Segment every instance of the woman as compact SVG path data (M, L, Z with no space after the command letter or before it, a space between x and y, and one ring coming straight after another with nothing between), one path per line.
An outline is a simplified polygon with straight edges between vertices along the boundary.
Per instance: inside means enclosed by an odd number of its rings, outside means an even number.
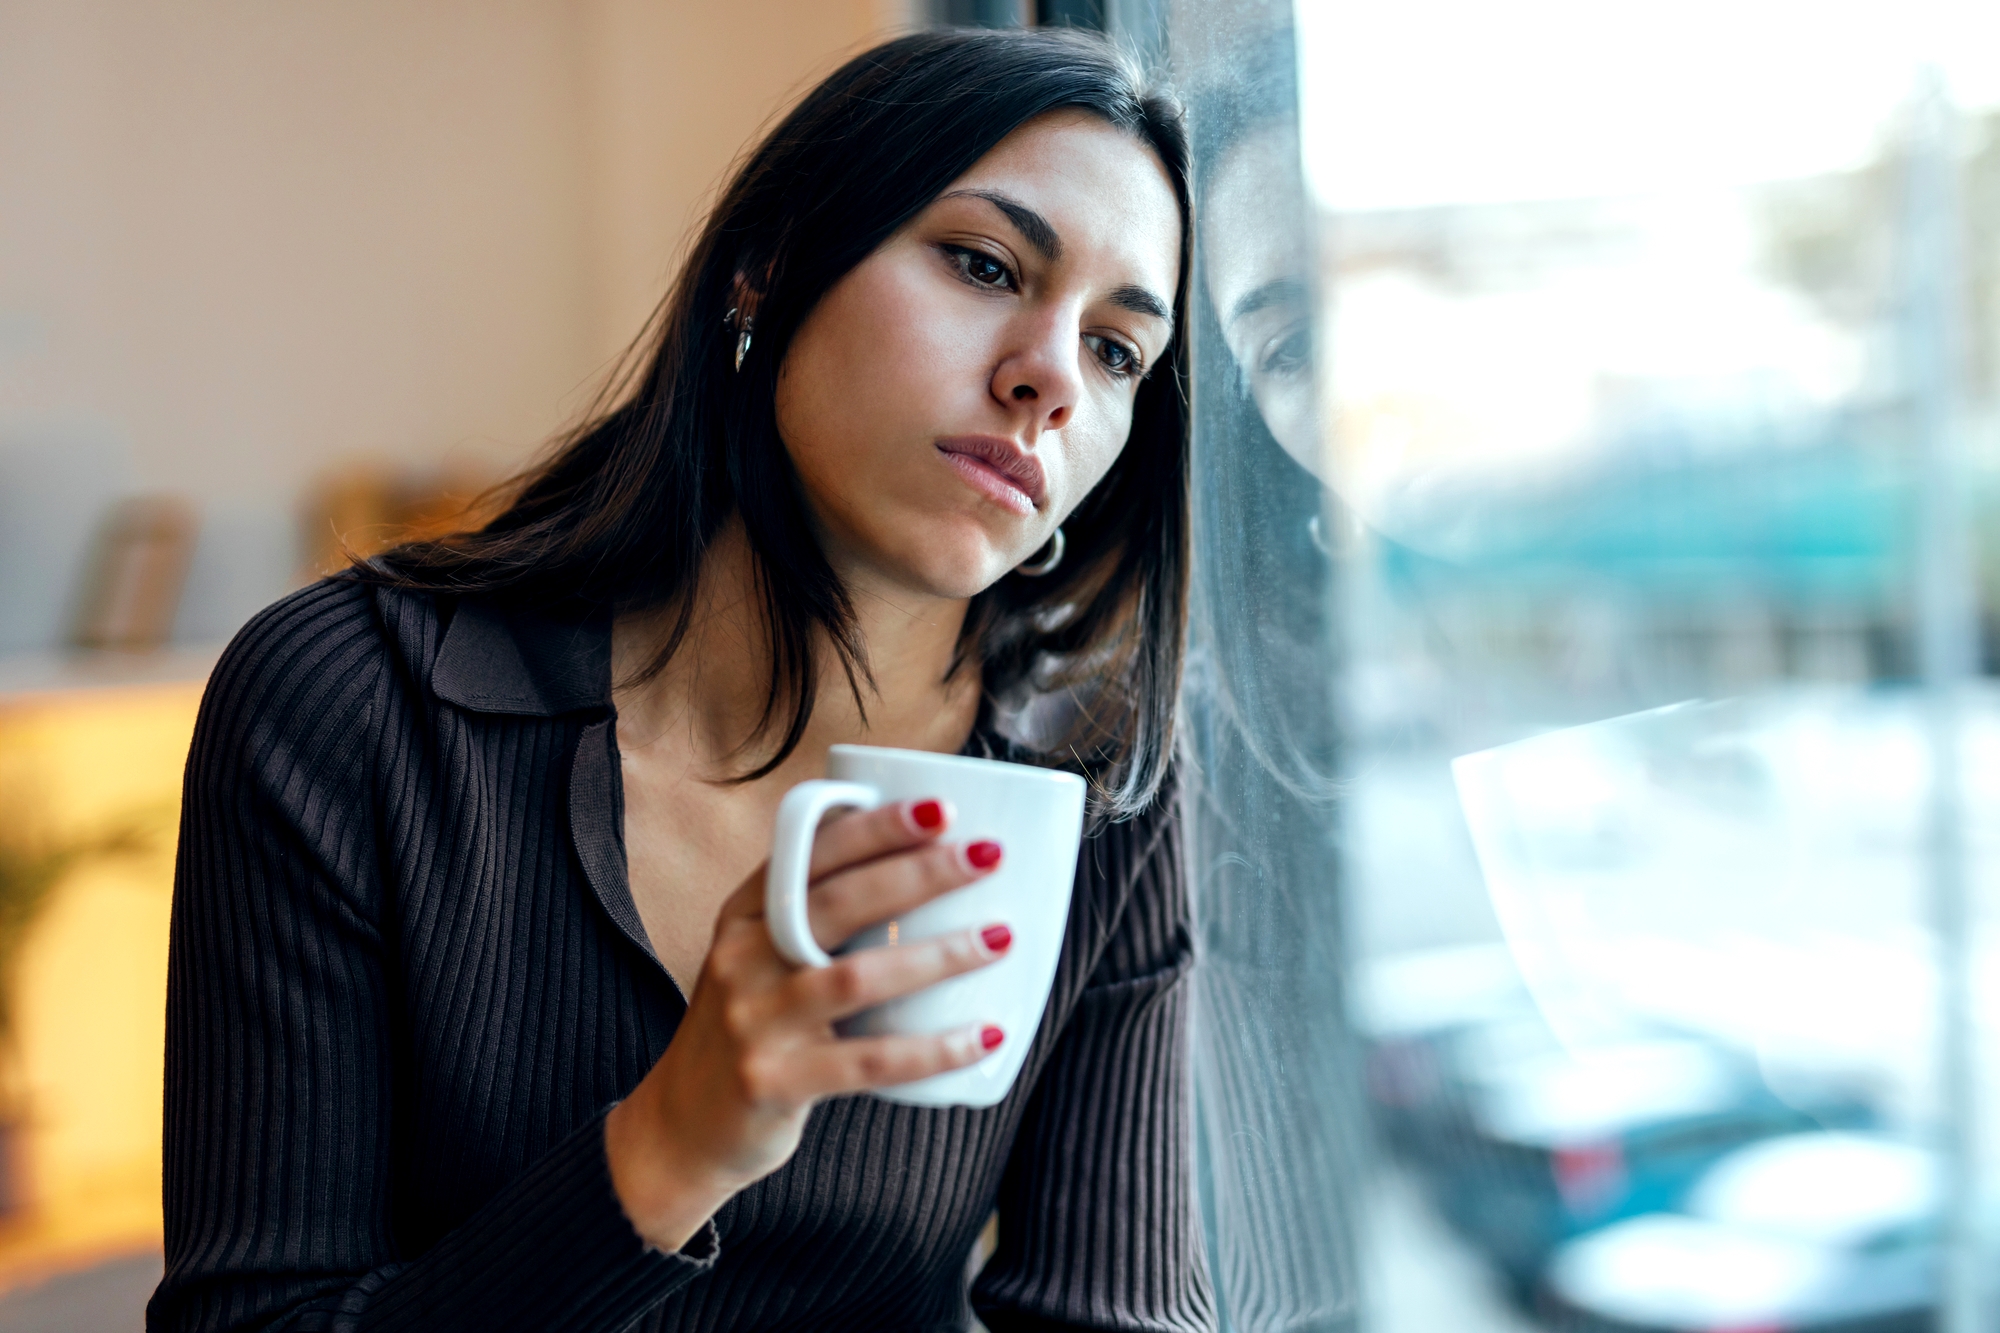
M214 673L190 758L170 973L166 1186L169 1268L148 1312L154 1329L964 1328L967 1253L997 1206L1000 1244L970 1296L988 1328L1207 1328L1212 1319L1190 1200L1182 1014L1190 947L1167 773L1184 616L1187 451L1177 341L1188 242L1184 143L1175 114L1092 38L990 33L911 36L857 58L814 92L753 153L715 211L659 319L652 357L618 403L573 436L484 530L402 550L280 602L245 629ZM1012 1095L991 1110L925 1110L849 1095L973 1063L1005 1035L984 1026L927 1037L839 1038L840 1016L991 962L1008 948L1004 927L848 956L821 972L783 965L759 917L761 865L779 798L842 741L1070 762L1091 777L1095 804L1055 991ZM814 928L825 946L991 871L1005 848L955 842L943 803L919 801L827 824L814 844ZM998 713L1034 698L1039 752L1002 736Z

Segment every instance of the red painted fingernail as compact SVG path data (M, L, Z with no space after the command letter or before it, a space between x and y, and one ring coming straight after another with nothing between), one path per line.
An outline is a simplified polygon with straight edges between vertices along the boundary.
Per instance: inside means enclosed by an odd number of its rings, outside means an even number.
M998 1026L988 1025L983 1028L980 1037L982 1047L986 1050L990 1051L999 1046L1004 1039L1004 1033Z
M1005 924L996 924L982 930L981 939L989 951L996 953L1002 952L1010 946L1012 937L1011 930Z
M992 841L977 841L966 847L965 854L968 864L977 869L988 869L999 863L1003 852L999 843Z
M943 828L945 821L945 813L941 802L935 799L926 799L913 803L909 808L909 817L920 830L933 831Z

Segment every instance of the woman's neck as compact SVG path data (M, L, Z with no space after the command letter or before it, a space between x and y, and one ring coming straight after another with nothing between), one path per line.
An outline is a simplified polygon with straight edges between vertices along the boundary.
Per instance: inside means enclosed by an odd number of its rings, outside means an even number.
M789 716L789 700L780 699L776 734L754 735L766 702L772 656L755 583L754 559L741 523L731 520L710 546L694 591L695 608L687 636L663 672L632 686L614 686L622 739L681 748L692 771L715 781L761 763ZM820 641L814 710L799 748L769 780L785 785L824 772L827 747L837 743L859 743L951 753L962 747L976 719L981 689L976 662L946 680L968 604L964 599L924 597L842 570L854 607L857 638L874 683L861 682L861 708L829 642ZM620 617L613 629L613 681L630 680L661 644L675 614L672 610Z

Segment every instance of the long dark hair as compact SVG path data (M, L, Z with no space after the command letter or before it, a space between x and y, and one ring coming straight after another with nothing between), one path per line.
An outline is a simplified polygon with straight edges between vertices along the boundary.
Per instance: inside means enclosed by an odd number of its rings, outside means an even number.
M646 674L660 671L683 642L695 610L690 593L707 549L732 514L739 514L753 552L773 660L768 695L753 741L776 739L767 757L738 780L769 774L798 746L812 713L823 633L860 701L870 675L847 593L813 536L804 497L774 420L777 373L796 329L826 292L1014 129L1049 111L1078 108L1128 132L1161 159L1183 214L1177 325L1184 325L1189 263L1188 149L1177 102L1155 90L1102 38L1072 31L935 31L896 39L853 59L813 90L747 157L697 237L677 281L590 418L510 487L507 508L479 530L401 546L366 563L358 576L409 590L493 597L582 612L676 608L671 630ZM1068 555L1055 574L1035 580L1010 574L972 599L952 670L977 662L991 703L1018 704L1033 695L1065 695L1059 725L1036 748L1092 777L1097 812L1117 818L1143 809L1158 788L1170 760L1186 618L1189 525L1185 337L1179 336L1137 393L1130 438L1112 470L1064 523ZM730 312L746 288L755 300L754 342L738 373Z

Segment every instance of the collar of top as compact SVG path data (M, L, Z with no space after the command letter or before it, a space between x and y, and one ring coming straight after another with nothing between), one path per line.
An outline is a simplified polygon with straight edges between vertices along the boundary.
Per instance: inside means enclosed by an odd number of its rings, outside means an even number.
M607 613L571 619L470 598L459 601L434 662L431 681L432 693L444 701L472 711L549 717L573 711L607 709L611 703L611 623Z
M611 708L611 616L606 610L571 617L501 605L479 597L459 600L433 664L430 689L437 698L470 711L545 717L580 711L607 713ZM1033 753L996 728L991 699L983 699L974 728L961 754L1020 763L1039 762Z

